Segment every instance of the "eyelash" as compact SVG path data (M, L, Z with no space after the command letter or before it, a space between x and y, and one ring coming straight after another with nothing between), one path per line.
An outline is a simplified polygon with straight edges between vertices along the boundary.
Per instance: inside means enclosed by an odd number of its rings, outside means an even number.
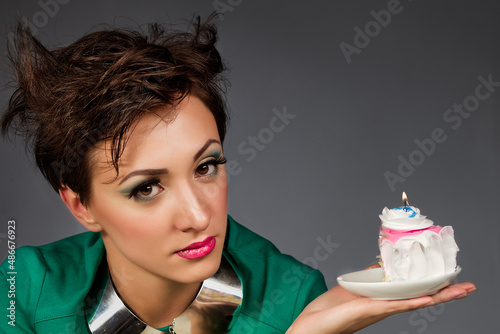
M138 197L138 193L142 190L143 190L148 186L158 186L162 188L163 188L160 183L160 179L148 179L135 187L130 193L129 195L129 199L133 198L138 201L147 201L153 199L151 198L144 198Z
M213 165L214 166L214 170L211 174L205 175L201 175L200 177L208 178L212 178L218 175L220 167L218 166L223 165L228 161L225 157L221 156L220 157L214 158L199 165L196 170L203 166Z
M130 199L134 198L134 200L139 201L145 202L154 199L158 194L150 198L142 198L138 196L139 192L149 186L153 187L156 186L161 187L163 192L164 188L160 183L160 179L154 178L156 179L150 179L143 182L135 187L130 193L128 197ZM219 165L224 165L227 161L226 157L222 157L215 158L205 162L198 166L197 169L203 166L213 165L215 169L211 174L198 176L201 178L212 178L218 175L219 171Z

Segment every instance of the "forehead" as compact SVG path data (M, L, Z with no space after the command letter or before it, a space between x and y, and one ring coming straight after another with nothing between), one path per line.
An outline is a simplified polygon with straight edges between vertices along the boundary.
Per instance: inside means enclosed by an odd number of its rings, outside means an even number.
M197 98L193 96L188 96L175 107L166 106L145 114L131 126L129 133L123 140L124 150L118 162L119 176L126 170L133 168L143 168L147 165L157 165L187 155L192 155L192 151L197 151L209 139L220 140L216 123L211 111ZM94 162L93 172L106 173L111 169L116 173L111 163L111 141L102 141L96 148L92 157Z

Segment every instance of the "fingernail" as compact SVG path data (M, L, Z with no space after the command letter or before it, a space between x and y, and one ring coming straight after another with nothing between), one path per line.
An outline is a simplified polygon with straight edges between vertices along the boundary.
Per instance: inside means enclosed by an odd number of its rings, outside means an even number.
M466 298L468 295L468 293L464 293L462 294L461 294L454 298L456 300Z

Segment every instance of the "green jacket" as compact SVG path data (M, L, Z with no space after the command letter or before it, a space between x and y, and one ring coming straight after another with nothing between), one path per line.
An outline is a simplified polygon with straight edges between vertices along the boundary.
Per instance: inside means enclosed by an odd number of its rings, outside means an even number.
M0 268L1 275L0 290L0 308L5 313L0 319L0 333L37 333L52 334L67 333L76 334L89 332L84 314L85 305L84 300L92 284L99 264L105 253L105 249L99 233L86 232L46 245L38 247L27 246L17 249L15 253L15 263L6 259ZM261 334L284 333L306 305L327 290L322 273L299 262L290 256L281 254L273 244L239 224L228 216L228 237L224 255L229 261L242 281L243 291L243 303L235 312L229 328L229 333L257 333Z

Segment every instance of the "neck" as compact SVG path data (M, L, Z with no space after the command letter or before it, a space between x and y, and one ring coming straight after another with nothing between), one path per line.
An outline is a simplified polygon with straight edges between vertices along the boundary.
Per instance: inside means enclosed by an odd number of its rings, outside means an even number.
M134 276L127 275L127 268L117 265L116 267L110 262L108 256L108 263L110 274L118 294L126 306L138 317L144 322L153 327L157 328L166 326L172 324L174 318L182 314L195 298L201 286L201 282L189 283L189 284L174 282L140 270L133 270L129 268L134 274Z

